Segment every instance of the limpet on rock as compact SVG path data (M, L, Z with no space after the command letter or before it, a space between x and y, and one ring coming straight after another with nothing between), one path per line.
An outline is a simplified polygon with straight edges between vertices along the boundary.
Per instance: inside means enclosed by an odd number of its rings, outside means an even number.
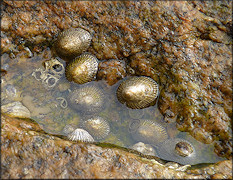
M108 135L110 131L110 127L108 122L103 118L98 116L96 116L84 121L81 123L81 127L88 131L96 140L103 139Z
M58 55L60 57L67 61L76 57L82 53L87 50L90 45L92 37L91 36L89 32L81 28L73 28L65 30L59 34L55 42L54 43L54 49Z
M67 136L69 140L75 141L88 142L94 142L94 140L92 136L85 130L83 129L78 128L76 129Z
M166 160L173 161L177 162L181 164L191 164L191 165L196 163L198 158L194 147L190 142L184 139L178 138L172 138L174 139L169 139L161 143L157 146L157 151L159 155L159 157Z
M117 90L117 97L120 103L124 104L128 107L134 109L140 109L148 107L155 104L155 101L159 93L158 85L153 79L149 77L142 76L140 77L131 77L122 82L119 86Z
M131 121L136 123L134 125L132 128L132 124L129 124L131 129L131 133L130 131L132 137L135 141L140 142L140 141L144 143L149 144L155 145L159 143L164 141L164 140L168 139L168 136L165 128L159 124L150 120L137 120L137 122L133 120Z
M89 114L90 113L96 113L101 111L104 107L104 95L102 91L98 87L91 85L87 85L89 86L82 86L77 89L76 89L70 93L67 100L68 100L70 106L74 109L81 112Z
M72 82L72 81L79 84L83 84L91 81L95 79L98 69L98 60L94 55L87 53L85 53L76 58L68 64L66 68L65 73L67 80Z

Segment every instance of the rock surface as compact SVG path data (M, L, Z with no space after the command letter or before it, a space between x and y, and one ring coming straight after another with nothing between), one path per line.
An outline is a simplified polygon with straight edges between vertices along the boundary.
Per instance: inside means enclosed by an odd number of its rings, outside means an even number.
M15 63L20 63L14 58L16 54L24 53L30 56L52 45L54 39L60 31L73 27L80 27L89 31L93 36L92 44L88 51L95 55L100 60L116 59L125 61L125 66L130 68L135 74L149 76L160 84L160 97L158 105L162 114L171 118L177 117L177 128L182 131L188 131L197 139L205 143L215 142L215 152L219 155L230 159L232 155L232 72L232 54L231 50L232 40L232 1L181 1L145 1L139 2L131 1L117 2L106 1L93 3L88 1L61 1L57 2L45 1L11 1L6 0L2 3L1 36L1 45L2 53L9 53ZM102 63L103 73L108 72L100 77L107 80L108 84L114 84L117 79L111 77L111 73L120 74L114 71L105 71L104 63ZM217 175L213 178L221 177ZM122 68L113 68L117 70Z
M101 60L116 59L124 60L138 75L150 76L160 84L161 96L158 104L163 115L169 109L177 118L177 128L182 131L189 131L197 139L205 143L210 143L216 140L216 153L224 157L231 157L232 148L231 136L232 96L232 90L231 85L232 75L231 71L232 67L231 38L230 34L232 25L232 1L201 2L191 1L185 1L181 3L177 1L113 2L98 2L94 3L86 1L75 2L65 1L55 3L48 1L28 1L24 3L17 1L4 1L2 19L2 52L11 52L15 54L26 46L30 47L32 51L39 51L51 43L53 38L62 30L72 27L81 27L91 32L93 36L92 45L88 50ZM100 76L107 79L108 84L114 84L117 78L111 78L111 72L121 74L110 70L109 74Z
M161 178L190 178L210 178L214 177L227 178L232 178L231 171L232 161L228 160L224 161L202 168L191 170L186 170L185 166L179 166L175 164L169 167L160 160L151 159L147 159L133 153L117 148L100 147L93 144L76 143L62 139L58 137L46 134L37 124L28 120L16 119L2 115L1 148L1 177L10 179L19 178L71 178L116 178Z

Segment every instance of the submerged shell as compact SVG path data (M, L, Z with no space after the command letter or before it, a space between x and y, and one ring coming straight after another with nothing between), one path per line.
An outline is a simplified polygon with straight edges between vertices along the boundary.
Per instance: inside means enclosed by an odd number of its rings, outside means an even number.
M71 133L77 128L74 127L76 126L72 124L69 124L65 125L66 126L62 129L62 133L65 135L67 135Z
M129 129L130 127L132 137L135 141L140 142L140 141L144 143L149 144L155 145L167 139L168 137L167 133L165 128L159 124L150 120L136 120L138 121L133 120L131 121L135 124L130 123Z
M4 113L5 113L12 117L25 118L29 118L31 117L31 113L30 112L21 102L17 101L18 102L14 102L1 106L1 112Z
M66 30L65 30L59 34L54 44L54 48L59 57L66 59L65 60L74 58L81 54L83 52L87 50L90 45L92 37L91 36L89 32L83 29L79 28L74 28Z
M178 142L175 147L175 152L180 156L184 157L188 156L193 153L193 149L194 149L192 145L189 143L182 141L180 142Z
M197 155L195 149L191 143L186 140L179 138L175 138L173 139L169 139L163 142L158 146L157 151L159 155L159 157L166 160L173 161L177 162L181 164L191 164L191 165L196 163L198 158L197 159Z
M75 90L69 94L68 100L71 107L81 112L86 113L96 113L100 111L104 108L104 95L101 89L100 89L95 86L89 85L87 86L83 86Z
M104 119L101 117L98 116L91 118L83 122L81 126L91 134L94 138L95 139L100 140L98 139L103 139L108 135L110 131L110 127L108 122Z
M144 109L128 109L129 116L134 119L139 119L143 117L145 113Z
M140 76L142 77L132 77L126 80L121 83L117 90L117 97L119 101L123 104L126 104L127 107L134 109L141 109L147 107L148 107L154 103L158 95L159 90L158 89L158 84L152 79L148 77Z
M95 56L88 53L86 53L76 58L71 62L67 65L65 73L67 80L72 81L76 82L74 83L83 84L89 82L95 79L98 69L98 60Z
M94 140L92 136L85 130L83 129L78 128L76 129L71 133L67 135L69 136L67 136L69 140L75 141L88 142L94 142Z
M130 147L131 148L140 152L146 155L149 155L156 156L156 154L155 150L152 146L148 144L144 144L143 142L139 142Z

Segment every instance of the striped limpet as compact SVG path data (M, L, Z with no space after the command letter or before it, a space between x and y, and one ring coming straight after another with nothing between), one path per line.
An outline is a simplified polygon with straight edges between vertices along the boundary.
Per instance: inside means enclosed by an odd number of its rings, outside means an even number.
M66 66L65 73L67 80L72 82L72 81L79 84L83 84L91 81L95 79L98 69L98 59L93 55L89 53L85 53L74 59Z
M81 123L81 127L88 131L94 138L94 139L98 140L103 139L108 135L110 131L110 127L108 122L103 118L98 116L94 116L96 117L93 117L84 121Z
M140 109L148 107L155 104L156 101L155 101L159 93L158 85L153 79L149 77L142 76L140 77L131 77L122 82L119 86L117 90L117 96L118 100L123 104L126 104L127 107L134 109Z
M74 141L89 142L94 142L94 140L92 136L85 130L80 128L78 128L76 129L67 136L69 140Z
M102 90L97 87L92 85L87 85L89 86L82 86L77 89L76 89L70 93L67 100L68 100L69 104L72 108L85 114L91 114L99 112L104 108L104 98L105 100Z
M140 141L146 144L150 144L155 145L168 139L168 136L165 128L159 124L150 120L136 120L138 121L133 120L132 121L129 125L130 125L130 132L132 137L135 141L140 142ZM132 125L133 122L133 127Z
M72 59L76 57L82 53L87 50L90 45L92 37L91 36L89 32L81 28L73 28L65 30L64 31L60 33L54 43L54 50L56 51L57 55L64 59L64 60L68 60Z

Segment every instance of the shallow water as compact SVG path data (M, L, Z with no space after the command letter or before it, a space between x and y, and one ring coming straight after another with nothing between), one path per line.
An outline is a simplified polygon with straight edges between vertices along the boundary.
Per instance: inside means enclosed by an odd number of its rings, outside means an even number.
M56 135L63 135L62 129L68 124L74 124L79 127L81 122L90 116L72 109L67 101L68 95L75 88L89 84L96 86L102 89L106 98L105 109L99 113L95 114L102 117L107 120L110 125L110 134L104 139L99 141L111 143L125 147L129 147L138 142L132 138L132 137L129 131L129 123L138 119L148 119L161 125L165 128L168 134L169 138L183 138L191 142L198 154L198 158L190 164L205 163L213 163L224 159L215 155L213 144L203 144L197 141L187 133L183 132L179 132L176 128L174 120L167 122L158 110L157 105L143 109L133 110L118 102L116 95L116 90L122 80L112 86L107 85L104 81L94 81L81 85L68 82L63 74L58 80L55 86L49 88L41 79L36 79L33 75L38 69L45 70L43 63L44 62L51 59L50 49L47 49L42 52L29 57L23 53L12 59L6 54L2 55L1 66L7 71L6 75L2 77L2 94L4 98L5 89L11 85L16 89L13 93L17 94L17 98L11 98L6 95L6 98L2 100L2 105L9 102L5 99L10 99L10 101L20 101L24 106L28 108L31 113L31 119L35 120L46 132ZM65 62L63 60L59 59L61 63L65 66ZM155 145L155 149L160 147Z

